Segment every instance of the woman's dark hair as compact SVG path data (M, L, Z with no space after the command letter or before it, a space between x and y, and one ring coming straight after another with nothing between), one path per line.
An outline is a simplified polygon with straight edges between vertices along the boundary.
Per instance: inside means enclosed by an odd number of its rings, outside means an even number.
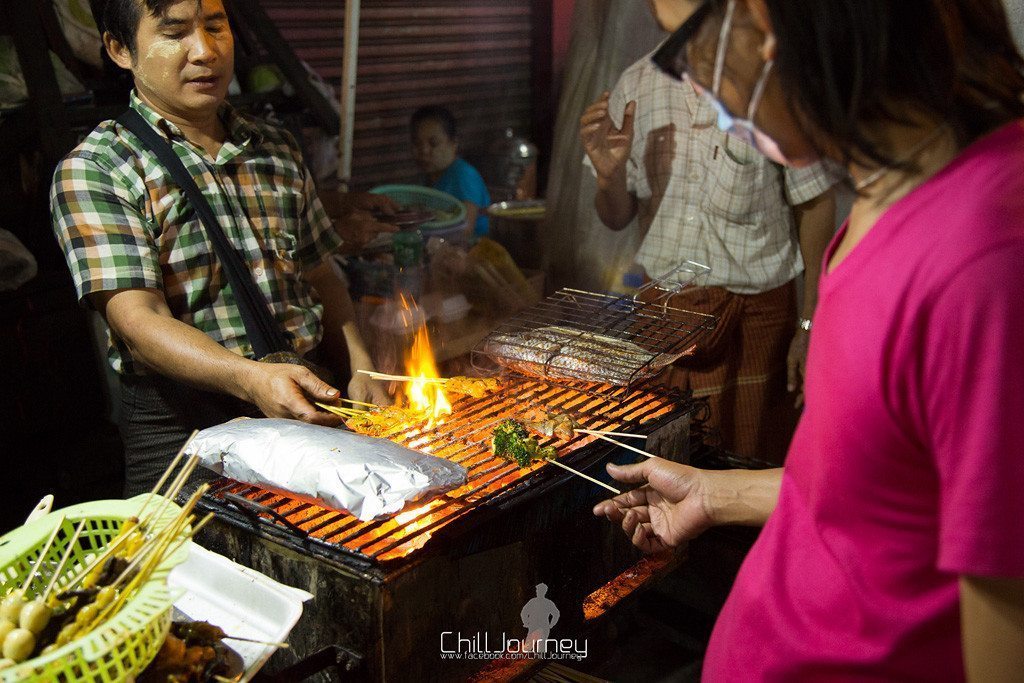
M413 114L410 121L410 128L414 133L419 125L426 121L435 121L439 123L450 139L456 139L457 131L456 119L452 113L448 108L437 105L429 105L418 108Z
M783 90L793 98L795 112L808 126L820 148L825 141L839 150L845 160L876 165L896 165L864 133L864 124L879 121L903 121L900 114L910 108L949 123L962 147L1007 122L1024 116L1024 61L1014 44L1002 0L766 0L772 26L778 40L776 63Z
M144 10L153 15L160 17L173 5L180 0L105 0L102 16L99 28L101 32L109 32L112 37L127 48L133 58L136 54L137 43L136 38Z

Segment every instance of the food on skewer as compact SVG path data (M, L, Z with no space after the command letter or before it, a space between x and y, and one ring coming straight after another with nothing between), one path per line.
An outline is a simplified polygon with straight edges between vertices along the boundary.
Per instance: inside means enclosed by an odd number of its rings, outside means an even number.
M383 437L402 427L417 424L425 419L424 415L411 409L394 406L388 406L351 416L345 420L345 424L348 428L357 433L375 437Z
M519 421L509 418L503 420L496 425L492 433L491 448L494 455L516 462L520 467L528 467L533 461L554 458L557 450L552 446L541 447L536 437L531 436L527 428Z
M488 394L498 390L500 385L498 378L494 377L480 377L456 376L445 379L443 386L445 393L469 396L473 398L481 398Z
M239 657L220 641L226 636L220 628L206 622L173 622L169 633L155 659L139 676L140 683L155 682L185 683L216 680L220 677L228 677L231 673L231 659Z
M548 412L543 420L522 420L522 424L530 431L546 437L556 437L563 440L568 440L574 437L580 426L571 416L565 413L553 412Z

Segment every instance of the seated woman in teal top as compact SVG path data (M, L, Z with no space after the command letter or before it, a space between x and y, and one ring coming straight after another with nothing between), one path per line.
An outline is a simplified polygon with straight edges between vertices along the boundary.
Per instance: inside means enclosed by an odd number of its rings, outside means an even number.
M489 225L485 211L490 203L490 196L482 177L474 167L457 155L458 143L455 118L447 108L439 106L424 106L413 114L410 124L414 157L421 171L425 174L428 186L447 193L463 201L467 210L467 231L469 235L483 236L488 233Z

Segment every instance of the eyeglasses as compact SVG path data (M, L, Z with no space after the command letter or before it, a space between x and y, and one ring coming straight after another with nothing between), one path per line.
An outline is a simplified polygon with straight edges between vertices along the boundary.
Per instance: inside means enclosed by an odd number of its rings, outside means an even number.
M708 19L722 4L721 0L706 0L663 45L652 57L653 63L664 72L678 80L689 80L695 89L713 108L717 117L717 125L720 130L730 134L757 149L761 148L761 134L753 123L753 118L761 102L773 64L770 60L765 63L753 90L745 119L732 114L720 99L720 91L729 36L731 31L737 0L728 0L718 39L711 91L701 87L689 73L686 51L689 43L698 33Z

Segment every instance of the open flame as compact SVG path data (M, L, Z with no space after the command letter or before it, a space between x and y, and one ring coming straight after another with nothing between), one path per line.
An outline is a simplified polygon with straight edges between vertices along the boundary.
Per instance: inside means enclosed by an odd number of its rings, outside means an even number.
M426 326L422 324L417 328L412 346L405 360L405 375L416 378L403 384L404 404L427 418L427 428L431 428L444 416L452 414L452 408L444 393L442 383L433 381L440 378L436 365ZM403 296L402 301L407 307L408 305Z

